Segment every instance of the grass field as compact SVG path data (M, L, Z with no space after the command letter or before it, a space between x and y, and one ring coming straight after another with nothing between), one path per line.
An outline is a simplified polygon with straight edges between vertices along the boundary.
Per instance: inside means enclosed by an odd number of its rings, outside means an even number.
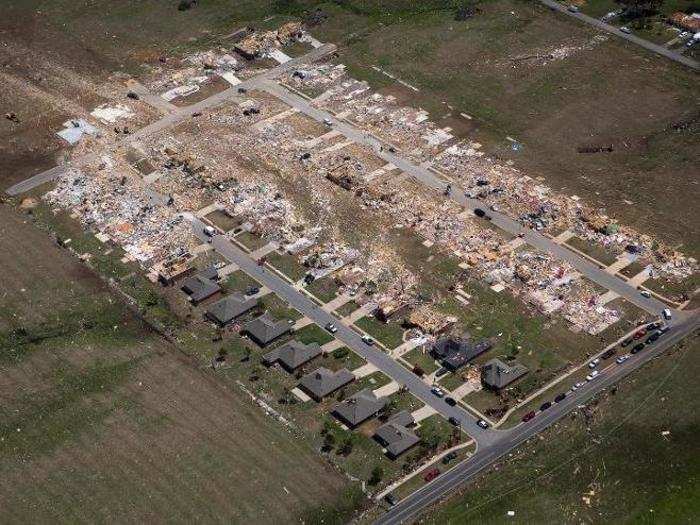
M228 387L198 366L133 316L90 270L56 247L43 232L24 222L6 206L0 206L0 265L4 295L0 329L0 390L4 392L0 416L0 469L0 501L6 523L59 522L218 520L279 523L293 516L319 519L320 505L345 499L348 482L325 464L305 442L293 438L285 428L267 418L240 390Z
M526 523L617 523L622 522L689 523L694 521L700 511L698 504L700 461L696 452L696 436L700 422L694 401L699 393L696 378L700 370L699 343L698 337L661 359L648 364L637 373L543 434L543 439L532 440L524 445L507 461L498 463L458 496L453 498L426 519L428 523L512 523L514 519ZM506 515L506 510L515 510L515 519Z

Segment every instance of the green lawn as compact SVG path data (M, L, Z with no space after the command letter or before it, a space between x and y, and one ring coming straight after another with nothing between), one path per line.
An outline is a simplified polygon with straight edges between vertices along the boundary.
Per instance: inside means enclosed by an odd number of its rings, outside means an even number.
M245 231L236 236L236 240L239 242L249 250L254 251L268 244L268 242L260 237L249 232Z
M355 325L362 329L389 349L395 348L403 343L403 328L398 324L394 322L384 323L373 317L364 317L355 322Z
M245 292L250 287L255 287L260 288L262 285L244 272L239 270L230 274L222 284L225 289L229 291Z
M301 318L302 314L300 313L274 294L271 293L261 298L259 302L260 307L268 312L278 319L287 319L295 321Z
M295 282L299 280L304 276L306 272L305 268L301 265L293 255L279 253L276 251L266 255L267 262L289 278L291 280Z
M316 297L324 304L329 302L336 297L338 291L338 287L331 275L316 280L305 288Z
M333 340L333 337L325 330L314 324L312 324L302 328L294 333L293 338L305 344L308 344L314 342L318 343L319 345L323 345Z
M335 313L342 318L349 316L353 312L359 308L356 302L351 300L341 306L335 310Z
M429 353L420 347L417 347L401 357L413 365L418 366L428 375L437 370L438 366L433 357L428 354Z

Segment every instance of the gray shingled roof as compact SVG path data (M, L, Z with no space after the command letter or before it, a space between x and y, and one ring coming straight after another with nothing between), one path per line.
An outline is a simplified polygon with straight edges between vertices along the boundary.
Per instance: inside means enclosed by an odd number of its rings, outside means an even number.
M387 397L377 397L373 392L368 389L363 389L337 405L333 410L333 414L344 421L351 427L357 426L367 419L376 415L387 403Z
M213 304L208 308L206 313L207 317L221 325L225 325L258 305L257 299L246 297L239 293L233 293L227 296Z
M218 274L216 268L210 267L183 281L181 288L190 298L193 303L198 303L210 297L220 291L220 287L216 281Z
M323 367L321 367L316 370L304 376L299 383L301 387L316 399L321 399L353 381L355 377L349 370L343 368L335 372Z
M460 338L442 338L436 342L431 350L431 354L435 357L441 360L442 364L447 368L454 371L462 367L475 358L490 349L492 345L489 340L484 340L476 344L472 344L465 336Z
M255 341L263 346L291 330L291 324L286 320L277 320L267 312L257 318L247 323L244 327L244 331Z
M481 378L483 383L487 386L496 389L501 389L513 382L527 373L528 369L522 364L515 362L509 365L498 359L493 359L484 364L481 370Z
M288 371L292 371L323 353L318 343L304 344L298 341L294 340L271 351L263 356L263 362L268 366L278 362Z
M406 411L402 411L391 418L387 423L378 428L375 433L374 437L382 446L386 448L388 455L394 459L419 442L420 438L411 430L406 427L413 424L416 420Z

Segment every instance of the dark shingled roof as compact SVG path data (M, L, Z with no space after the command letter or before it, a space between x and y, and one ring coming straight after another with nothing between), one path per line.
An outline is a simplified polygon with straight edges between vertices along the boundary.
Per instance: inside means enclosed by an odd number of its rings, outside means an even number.
M216 302L209 307L206 312L207 317L213 321L223 326L255 307L258 303L257 299L246 297L239 293L233 293Z
M355 380L355 376L347 369L343 368L335 372L323 367L321 367L316 370L304 376L300 382L300 387L302 388L313 397L318 400L323 398Z
M523 365L516 362L508 364L498 359L492 359L482 366L481 373L481 379L484 385L493 389L501 389L510 384L527 373L528 369Z
M298 341L294 340L271 351L263 356L263 361L268 367L278 361L286 370L291 372L323 353L318 343L304 344Z
M267 312L257 318L252 320L245 325L243 331L248 334L251 338L260 345L264 346L291 330L291 324L286 320L277 320Z
M488 340L484 340L474 345L469 341L467 337L459 338L443 338L437 341L433 346L431 350L431 354L442 362L443 366L449 370L454 371L464 366L469 362L491 348L493 344Z
M388 455L392 458L396 458L400 455L419 442L420 438L411 430L406 427L415 424L414 418L406 411L402 411L391 418L387 423L379 427L376 431L374 437L386 450Z
M191 301L196 304L218 293L221 289L217 283L218 275L216 268L210 267L183 281L181 288L190 298Z
M373 392L368 389L363 389L344 401L338 404L333 410L333 414L351 427L355 427L367 419L376 415L387 403L387 397L377 397Z

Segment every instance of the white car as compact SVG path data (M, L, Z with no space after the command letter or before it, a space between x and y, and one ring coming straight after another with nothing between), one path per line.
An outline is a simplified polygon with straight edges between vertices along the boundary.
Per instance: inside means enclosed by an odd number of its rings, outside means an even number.
M590 373L590 374L586 376L586 380L590 382L591 381L598 377L600 373L598 370L595 370Z
M667 308L662 311L663 316L665 320L671 320L672 316L670 309Z
M578 388L580 388L584 386L585 386L586 383L584 382L577 382L574 386Z
M433 387L432 389L431 387L431 392L435 395L440 398L444 397L445 393L441 388L437 387Z
M617 358L616 361L617 364L621 364L628 360L631 356L628 354L627 354Z
M592 369L596 367L600 362L600 358L597 358L588 363L588 367Z
M620 29L620 31L626 34L630 34L632 33L631 29L626 26L622 26Z
M324 120L323 121L326 126L332 126L333 123L332 122L330 118L324 118Z

